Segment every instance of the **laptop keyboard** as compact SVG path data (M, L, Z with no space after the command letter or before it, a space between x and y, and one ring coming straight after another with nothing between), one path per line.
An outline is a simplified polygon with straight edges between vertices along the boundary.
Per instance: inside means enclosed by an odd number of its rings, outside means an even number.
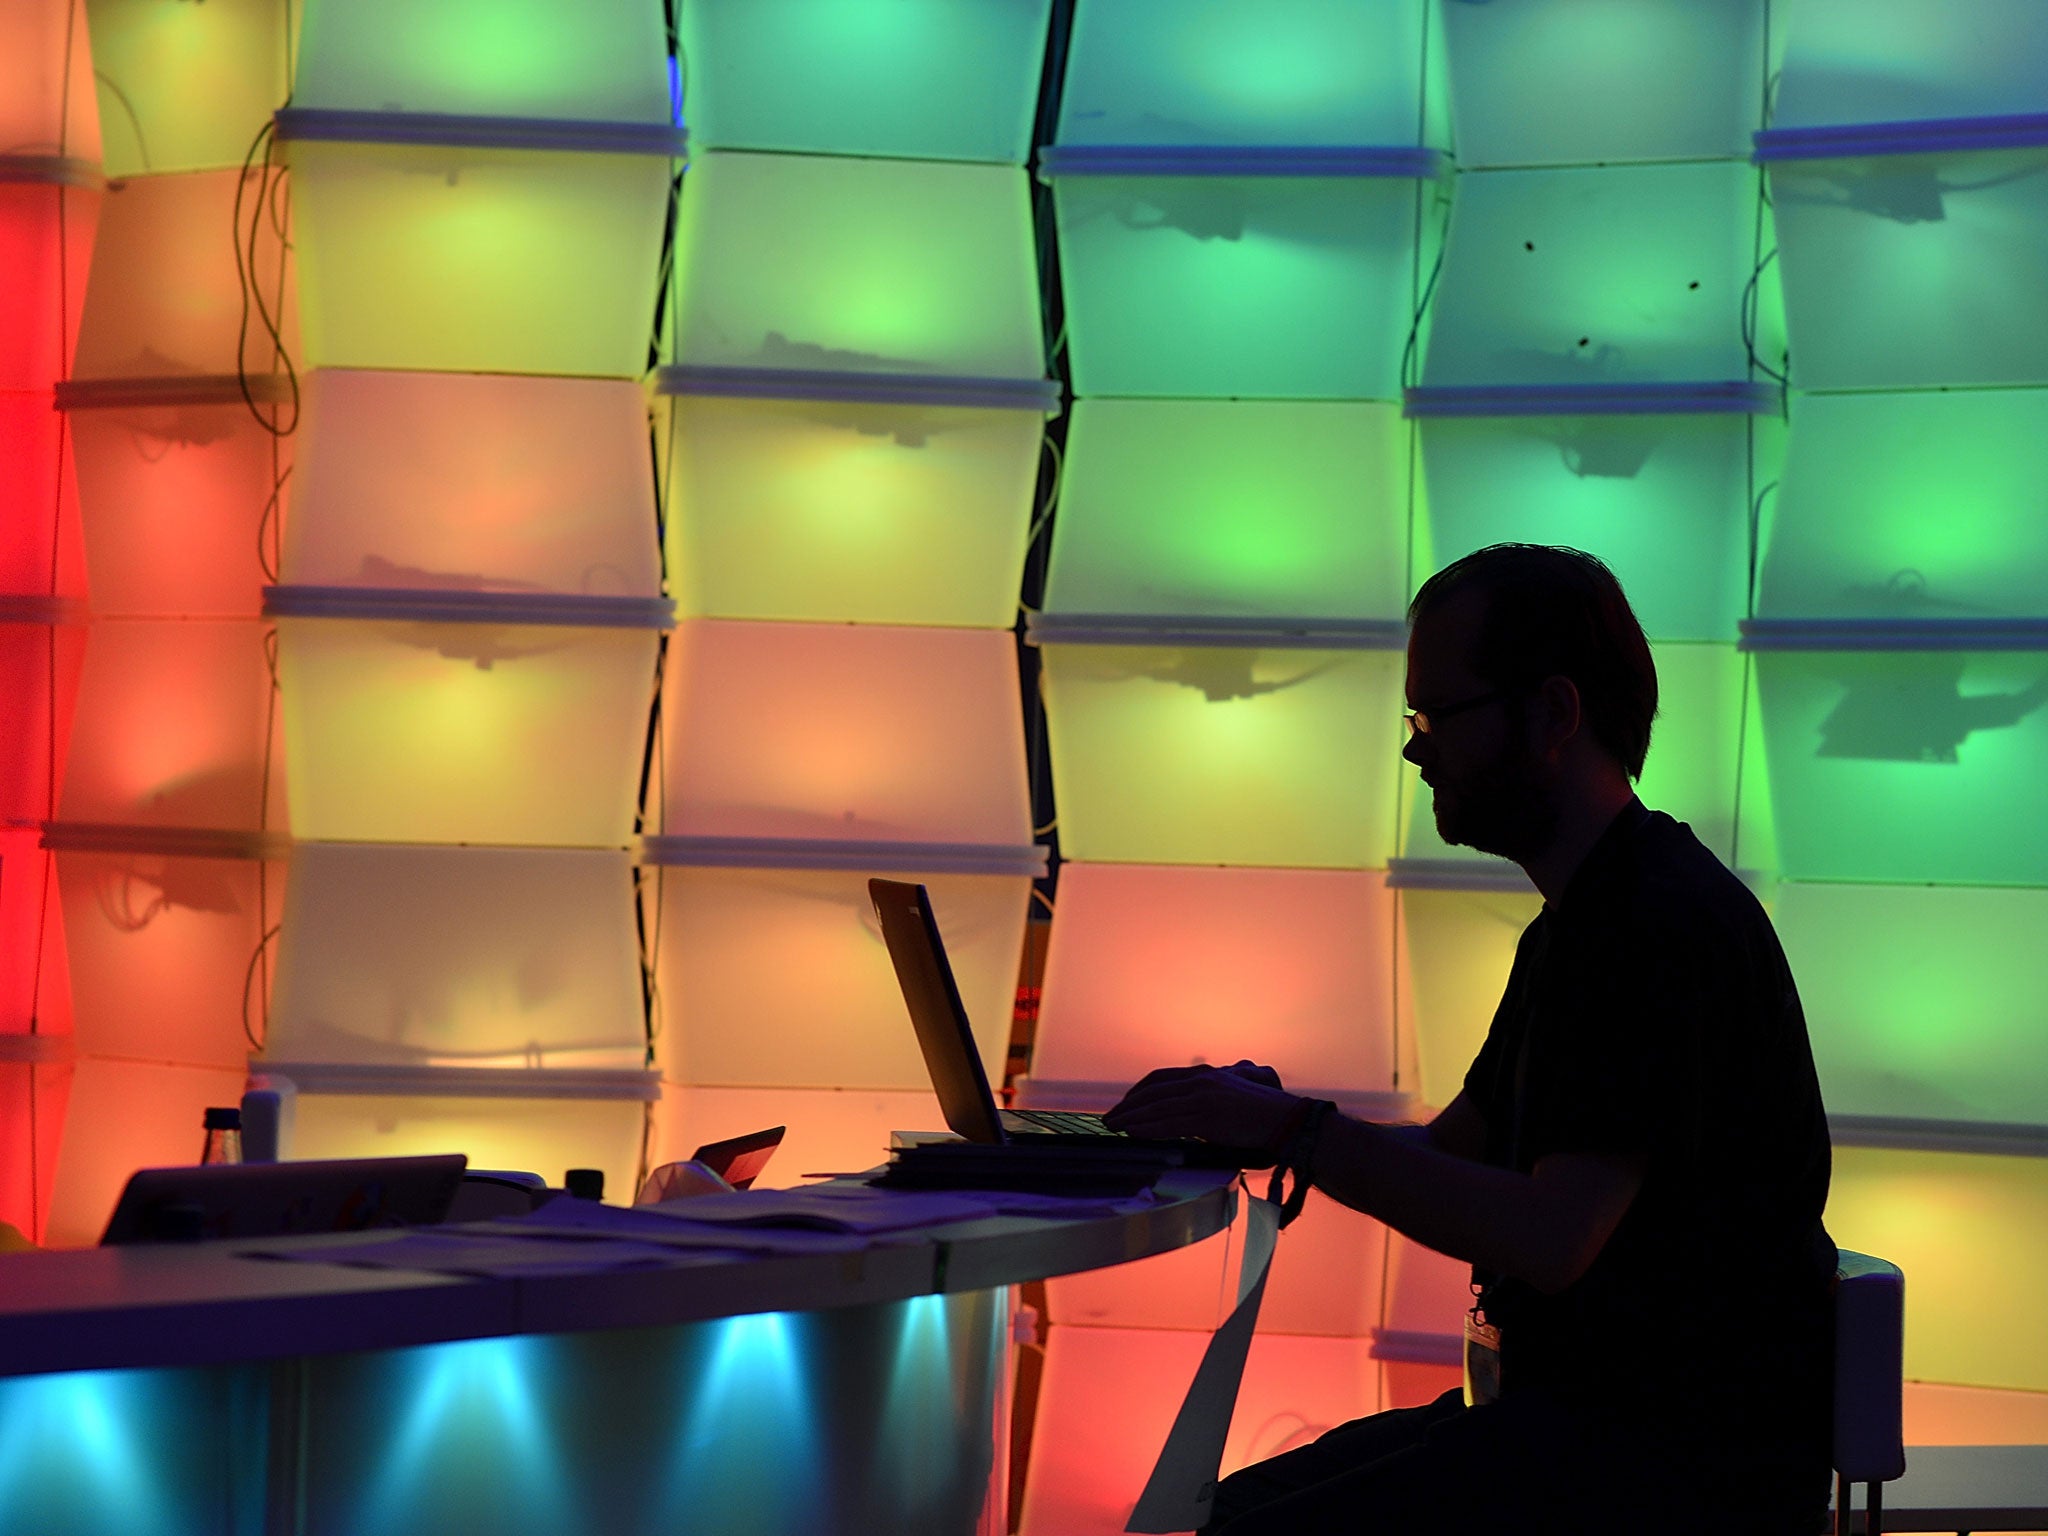
M1118 1136L1122 1134L1110 1130L1096 1114L1049 1111L1014 1110L1005 1112L1006 1122L1011 1125L1053 1133L1098 1136Z

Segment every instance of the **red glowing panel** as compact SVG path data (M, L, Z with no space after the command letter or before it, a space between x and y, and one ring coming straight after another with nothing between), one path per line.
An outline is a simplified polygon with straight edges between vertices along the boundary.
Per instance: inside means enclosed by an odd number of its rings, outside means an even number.
M92 63L88 47L84 0L17 0L0 8L0 150L10 154L98 159L100 151L98 124L93 105Z
M61 208L65 195L61 186L0 180L0 271L8 274L4 287L0 287L0 388L19 390L47 388L63 376L63 308Z
M265 741L272 685L265 654L266 627L256 621L108 619L92 625L79 692L77 721L60 800L63 821L255 831L262 826L267 759L273 826L280 825L282 743Z
M0 1036L69 1033L71 1027L68 984L69 966L52 856L39 846L40 833L35 827L0 827Z
M1392 947L1393 901L1383 875L1369 872L1094 864L1077 861L1062 869L1032 1073L1038 1079L1127 1085L1155 1067L1248 1059L1271 1064L1297 1090L1390 1091L1394 1059Z
M33 1240L41 1238L50 1200L71 1075L69 1062L34 1060L40 1053L32 1047L20 1053L24 1060L0 1058L0 1218Z
M1465 1316L1472 1304L1470 1265L1422 1247L1398 1234L1390 1239L1383 1330L1392 1354L1460 1357Z
M196 1164L201 1150L205 1108L239 1103L246 1076L245 1069L181 1067L157 1063L83 1058L71 1066L70 1102L64 1117L45 1238L50 1246L79 1247L95 1245L128 1178L139 1168Z
M16 596L83 595L82 581L78 566L75 498L67 494L70 485L66 420L53 408L50 390L0 392L0 496L0 598Z
M81 513L95 614L126 617L162 616L255 617L260 613L264 573L259 556L266 514L289 465L289 447L261 426L246 406L241 401L75 409L70 413Z
M78 684L84 630L77 626L8 622L0 617L0 721L7 722L6 734L0 734L0 823L41 821L51 816L71 728L73 706Z
M655 1113L651 1160L656 1164L688 1158L698 1146L785 1124L786 1137L757 1184L757 1188L797 1188L808 1173L865 1171L886 1162L892 1133L901 1130L942 1130L945 1124L934 1095L927 1091L685 1087L666 1081Z

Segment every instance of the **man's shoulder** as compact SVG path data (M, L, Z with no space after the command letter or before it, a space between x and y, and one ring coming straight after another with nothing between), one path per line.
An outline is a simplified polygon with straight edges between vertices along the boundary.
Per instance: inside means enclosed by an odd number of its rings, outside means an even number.
M1764 908L1750 888L1685 824L1662 812L1649 811L1619 857L1612 860L1584 917L1588 937L1626 944L1654 943L1658 948L1777 941Z

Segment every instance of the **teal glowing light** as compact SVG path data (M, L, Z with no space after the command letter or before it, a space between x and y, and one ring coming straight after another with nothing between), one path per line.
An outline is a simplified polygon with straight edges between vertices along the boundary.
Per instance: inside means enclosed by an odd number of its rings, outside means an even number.
M654 1508L704 1536L744 1536L753 1531L796 1530L827 1501L831 1478L813 1396L820 1360L805 1346L813 1319L791 1313L761 1313L701 1325L711 1334L708 1354L682 1385L684 1404L669 1444L667 1467Z

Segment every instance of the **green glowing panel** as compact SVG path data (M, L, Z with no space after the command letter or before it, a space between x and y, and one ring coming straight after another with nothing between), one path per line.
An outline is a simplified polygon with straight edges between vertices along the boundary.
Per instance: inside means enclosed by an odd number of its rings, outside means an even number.
M1736 415L1645 415L1497 417L1430 417L1421 422L1422 459L1427 480L1427 552L1432 569L1496 541L1526 541L1570 545L1598 555L1614 569L1647 633L1658 640L1731 641L1747 608L1749 417Z
M706 147L896 156L951 160L1022 162L1029 150L1051 0L750 0L692 0L681 12L681 43L688 64L686 110L694 142Z
M1066 613L1398 619L1403 611L1410 429L1389 404L1083 400L1072 409L1046 609Z
M1661 704L1639 793L1645 804L1689 824L1702 843L1726 863L1735 857L1736 788L1740 747L1745 659L1732 645L1663 643L1654 647ZM1482 858L1467 848L1450 849L1437 835L1429 795L1413 768L1403 767L1406 837L1401 855L1410 859Z
M1747 159L1753 130L1761 125L1765 0L1521 0L1511 4L1448 4L1443 7L1458 158L1466 168L1693 159Z
M1057 138L1061 144L1113 145L1320 146L1414 145L1420 109L1425 7L1423 0L1269 0L1252 7L1235 0L1082 0L1077 4Z
M1470 892L1406 889L1399 891L1402 974L1409 995L1401 1016L1412 1023L1420 1081L1413 1087L1430 1106L1446 1106L1462 1088L1465 1073L1484 1042L1510 970L1520 934L1542 907L1536 892Z
M1796 395L1791 443L1762 572L1760 612L1772 617L1954 618L2048 616L2048 521L2042 517L2042 485L2048 482L2048 391L1975 391L1907 394Z
M1070 858L1100 861L1362 868L1383 866L1393 847L1402 658L1395 652L1053 644L1045 647L1043 676L1063 852Z
M1395 400L1411 320L1417 192L1413 180L1379 177L1337 178L1065 175L1053 180L1074 388L1081 395Z
M669 570L684 615L1005 628L1013 622L1045 425L1036 411L880 404L683 397L670 402Z
M2048 382L2048 285L2041 282L2042 250L2048 243L2048 146L1956 154L1778 162L1768 171L1778 229L1795 384L1806 389L1923 387L1952 384L2036 384Z
M1758 657L1763 719L1782 870L1788 879L1920 882L1979 885L2048 885L2048 819L2038 815L2044 766L2048 764L2048 655L2040 652L1769 652Z
M293 103L302 108L651 123L671 121L663 9L659 0L475 0L307 0Z
M1773 101L1773 124L1781 127L1829 125L2037 113L2044 109L2041 62L2048 54L2048 10L2033 0L1970 0L1966 20L1952 0L1801 0L1789 10L1785 51Z
M1729 163L1470 173L1460 177L1437 294L1424 380L1430 386L1728 380L1749 376L1740 320L1742 294L1750 276L1757 215L1757 173L1745 164Z
M209 0L203 4L166 0L87 0L85 10L91 38L91 67L96 81L105 170L111 176L241 167L259 130L285 99L289 87L288 0Z
M1909 1379L2037 1391L2048 1389L2048 1330L2015 1324L2001 1292L2005 1276L2037 1274L2048 1261L2048 1159L1940 1153L1837 1146L1826 1222L1831 1235L1846 1249L1883 1256L1906 1274L1905 1374Z
M288 145L307 361L316 366L637 377L646 367L669 186L669 161L648 156L298 141Z
M784 155L713 153L696 159L684 180L677 245L681 361L690 364L840 373L1037 379L1045 372L1029 195L1023 171L1010 167Z
M1777 890L1776 922L1798 980L1828 1107L1835 1114L2040 1124L2048 1110L2048 1040L2043 1040L2041 999L2048 994L2048 952L2038 938L2048 927L2048 891L1785 883Z

